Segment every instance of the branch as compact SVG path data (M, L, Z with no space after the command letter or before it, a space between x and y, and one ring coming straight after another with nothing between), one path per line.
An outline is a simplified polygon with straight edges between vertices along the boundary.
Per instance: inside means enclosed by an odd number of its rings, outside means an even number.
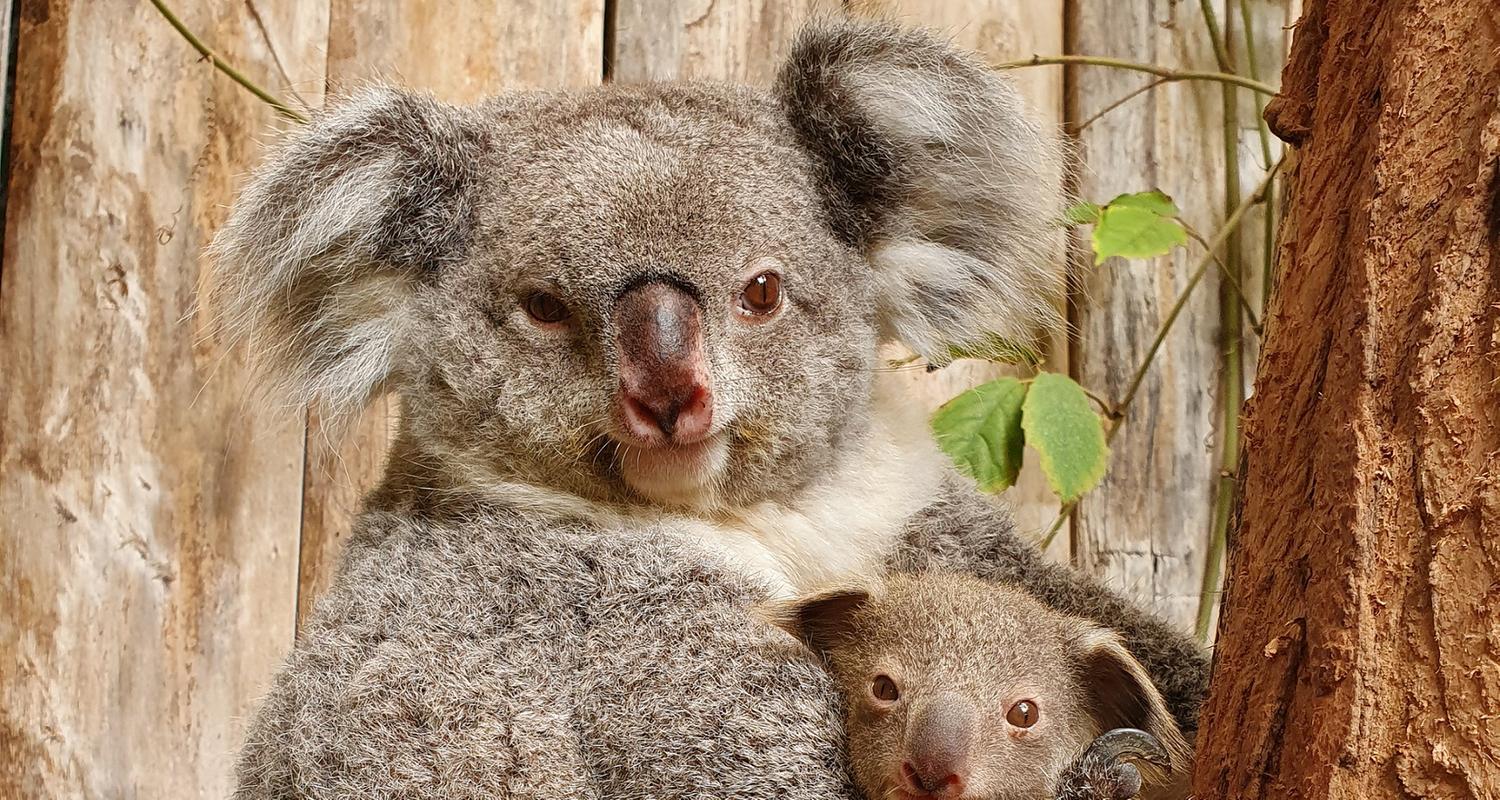
M1080 133L1106 114L1118 108L1130 100L1146 92L1156 88L1171 81L1164 78L1158 78L1122 96L1088 118L1074 128L1074 133Z
M1216 258L1214 252L1224 244L1241 224L1248 210L1262 201L1284 161L1278 161L1267 174L1255 191L1233 211L1214 235L1205 253L1194 266L1191 277L1169 311L1132 378L1122 400L1114 406L1113 420L1105 432L1106 443L1111 441L1123 423L1129 408L1136 396L1155 357L1192 293ZM1050 545L1066 519L1076 507L1078 500L1064 504L1040 542L1040 548L1044 549Z
M1238 298L1242 309L1253 331L1259 336L1263 331L1260 321L1248 298L1239 282L1233 278L1223 260L1215 256L1214 260L1219 268L1221 277L1230 287ZM1183 220L1179 220L1187 234L1207 250L1211 251L1208 241L1204 238Z
M252 81L219 56L188 28L166 4L163 0L150 0L153 5L174 29L204 58L209 60L213 66L261 100L269 105L285 118L300 123L309 122L307 117L289 107L282 101Z
M1077 55L1039 56L1035 55L1028 59L1000 63L994 66L998 71L1037 66L1075 64L1109 67L1147 73L1158 76L1166 81L1204 80L1230 84L1268 95L1276 95L1280 91L1275 87L1262 82L1223 72L1179 70L1152 64L1102 57Z

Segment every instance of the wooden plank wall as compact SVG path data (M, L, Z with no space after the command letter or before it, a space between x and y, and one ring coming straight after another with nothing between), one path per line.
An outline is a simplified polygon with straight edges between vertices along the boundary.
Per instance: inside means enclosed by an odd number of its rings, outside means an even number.
M242 723L329 576L360 499L380 472L395 407L380 402L340 439L294 409L277 418L254 411L244 365L191 310L205 272L199 255L278 122L264 106L198 59L147 3L37 0L22 4L0 287L0 754L0 797L225 797ZM1148 15L1106 0L966 0L937 4L906 0L694 0L566 0L552 4L426 0L256 0L247 3L179 4L186 23L254 79L309 109L322 106L326 92L373 79L399 81L459 102L508 88L678 77L764 82L771 77L799 21L817 13L883 14L939 27L995 60L1067 50L1210 68L1193 4L1153 0ZM1210 281L1178 329L1116 445L1115 468L1102 491L1085 502L1054 555L1078 561L1191 627L1209 510L1216 325ZM1080 192L1092 200L1157 185L1173 194L1201 230L1221 216L1218 88L1178 85L1138 98L1080 134ZM1114 394L1183 278L1184 257L1092 270L1072 302L1077 344L1053 347L1052 368L1070 370L1090 387ZM1084 70L1041 68L1014 74L1045 121L1079 120L1140 84L1139 76ZM910 372L913 397L931 407L999 370L965 363L932 375ZM1281 0L1255 0L1263 80L1276 80L1288 19ZM1025 482L1006 494L1024 531L1044 529L1058 510L1032 464ZM1259 143L1246 138L1244 162L1257 160Z
M146 3L53 0L22 5L15 100L0 306L0 371L4 376L0 496L5 528L0 540L0 796L9 798L226 796L228 771L250 703L288 648L294 619L298 526L302 445L301 426L271 426L246 411L242 364L190 312L204 271L198 255L224 217L239 174L256 162L263 133L276 125L268 108L185 53L183 42ZM224 55L269 81L278 71L258 23L239 3L184 7L187 23L211 36ZM301 0L260 0L258 8L321 36Z
M1101 486L1081 501L1073 521L1074 561L1191 631L1197 614L1218 465L1214 443L1221 417L1218 402L1218 271L1211 271L1199 286L1166 341L1112 445L1112 467ZM1121 193L1160 188L1175 198L1188 224L1209 238L1224 220L1224 146L1222 94L1216 83L1167 83L1117 108L1077 134L1081 164L1077 191L1083 198L1103 202ZM1145 263L1114 259L1095 269L1080 252L1080 289L1074 297L1074 374L1082 384L1118 401L1171 306L1184 287L1200 251L1196 247ZM1199 3L1143 0L1135 13L1120 14L1115 0L1074 0L1069 4L1069 51L1189 69L1218 70ZM1078 124L1153 79L1150 75L1092 67L1076 67L1067 94L1067 117ZM1247 194L1262 177L1253 105L1245 98L1239 138ZM1284 5L1258 2L1256 29L1263 42L1276 39L1266 23L1284 21ZM1267 80L1275 82L1283 49L1266 48L1260 60ZM1259 228L1246 228L1246 263L1259 265ZM1216 4L1220 21L1225 13L1223 1Z

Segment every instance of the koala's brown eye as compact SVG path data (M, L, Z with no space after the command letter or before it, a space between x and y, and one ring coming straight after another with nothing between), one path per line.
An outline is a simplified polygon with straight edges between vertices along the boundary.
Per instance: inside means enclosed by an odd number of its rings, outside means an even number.
M1009 724L1018 728L1030 728L1038 721L1039 711L1035 703L1027 699L1014 703L1007 712L1006 719Z
M741 292L740 307L745 313L755 316L769 315L777 311L781 304L781 277L779 273L769 270L758 273L749 280Z
M543 292L534 292L525 298L524 303L525 310L535 320L539 322L553 324L565 321L571 315L568 307L556 296Z
M871 693L877 699L884 702L894 702L899 699L900 694L895 682L892 678L881 673L873 679L871 686Z

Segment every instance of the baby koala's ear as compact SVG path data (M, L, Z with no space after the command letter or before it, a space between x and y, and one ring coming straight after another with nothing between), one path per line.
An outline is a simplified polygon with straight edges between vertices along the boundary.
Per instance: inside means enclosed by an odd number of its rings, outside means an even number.
M254 174L209 250L216 264L209 300L221 328L234 339L245 341L281 396L295 403L317 402L332 417L356 410L381 389L397 367L414 291L445 265L462 257L473 229L472 196L487 140L471 111L391 89L375 87L334 102L307 125L289 134Z
M1039 330L1062 324L1054 304L1064 288L1061 220L1064 194L1061 138L1032 121L1012 85L972 54L924 31L903 29L891 24L846 22L816 25L802 32L776 84L779 99L803 147L811 153L831 226L840 237L863 252L876 271L879 313L883 334L930 358L947 360L950 346L973 351L996 346L995 337L1017 344L1033 343Z
M768 622L783 629L818 653L826 653L854 632L855 615L870 602L872 596L869 588L853 586L830 587L794 600L774 602L762 608L762 614Z
M1170 771L1176 775L1182 775L1191 765L1192 749L1181 732L1161 695L1144 668L1128 651L1116 632L1083 623L1071 642L1071 657L1081 684L1087 695L1086 706L1090 709L1101 732L1122 728L1136 728L1154 735L1166 749L1170 758Z

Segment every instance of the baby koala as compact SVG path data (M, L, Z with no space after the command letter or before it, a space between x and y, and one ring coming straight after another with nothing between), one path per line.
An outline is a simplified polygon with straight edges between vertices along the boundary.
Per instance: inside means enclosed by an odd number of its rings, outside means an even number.
M850 764L856 781L870 800L937 798L956 800L1034 800L1039 799L1124 800L1141 792L1141 775L1128 760L1141 760L1159 767L1145 797L1181 797L1192 752L1143 667L1127 651L1116 634L1093 623L1059 613L1024 592L961 574L929 572L894 576L877 588L835 588L770 608L769 618L823 656L846 700Z

